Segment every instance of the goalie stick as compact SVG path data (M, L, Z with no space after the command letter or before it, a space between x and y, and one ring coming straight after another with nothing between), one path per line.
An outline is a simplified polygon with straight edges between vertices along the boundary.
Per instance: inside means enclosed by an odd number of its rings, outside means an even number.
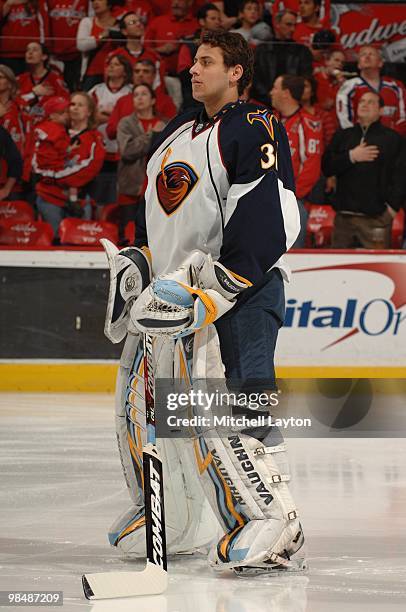
M81 577L85 596L91 600L152 595L164 593L168 584L163 488L163 478L162 463L156 445L155 404L155 383L153 367L152 339L149 334L144 334L143 340L144 356L144 379L147 437L147 442L143 449L144 490L147 563L144 570L135 572L115 572L86 574Z

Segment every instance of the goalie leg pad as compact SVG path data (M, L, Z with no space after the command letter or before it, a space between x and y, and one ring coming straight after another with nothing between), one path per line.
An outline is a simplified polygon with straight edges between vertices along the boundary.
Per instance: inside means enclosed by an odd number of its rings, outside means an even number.
M128 335L121 358L116 390L116 429L121 462L132 504L129 510L119 517L110 528L109 541L128 557L145 557L145 522L143 486L142 449L146 439L145 418L142 344L139 337ZM201 488L201 484L195 475L192 442L188 440L158 440L157 444L163 462L167 548L169 554L194 550L201 547L207 547L218 538L221 531ZM173 375L174 363L174 342L170 339L155 338L154 343L154 356L157 360L154 364L155 376L165 378Z
M200 466L208 463L208 469L203 471L200 467L204 481L204 488L213 509L224 526L226 532L217 545L211 552L209 562L214 569L219 570L241 566L286 565L290 558L303 544L303 537L297 511L288 487L290 476L287 471L282 472L276 458L276 454L285 455L285 444L272 447L267 447L255 438L242 434L235 434L225 438L205 437L199 439L200 449L204 449L206 454L200 456ZM286 460L282 457L280 464L286 467Z
M199 549L208 551L222 533L209 504L206 500L199 481L196 477L193 462L193 452L191 440L165 440L157 440L157 444L163 463L165 507L165 523L168 554L186 552L190 553ZM144 507L133 506L112 525L109 535L109 540L111 544L116 546L126 557L135 558L144 557L146 553L145 540L145 520Z
M288 485L290 478L285 445L280 431L274 427L223 434L214 428L196 437L195 442L196 463L206 495L225 532L218 544L211 552L209 562L214 569L220 570L242 566L254 567L288 565L290 556L299 550L303 543L303 536L296 507L291 496ZM193 380L207 380L211 375L218 379L225 378L222 372L220 347L214 325L195 334Z

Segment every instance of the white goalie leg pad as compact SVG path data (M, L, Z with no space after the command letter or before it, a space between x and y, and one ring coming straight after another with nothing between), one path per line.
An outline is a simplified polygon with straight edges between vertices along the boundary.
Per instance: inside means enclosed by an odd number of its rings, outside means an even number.
M145 523L142 477L142 446L145 440L145 426L144 385L142 371L143 350L140 336L128 335L126 340L121 358L116 384L115 407L115 416L116 432L119 454L125 480L132 504L130 509L118 518L110 528L108 536L111 545L119 547L122 540L129 534L143 527Z
M269 428L263 432L265 443L252 436L237 432L221 438L219 431L204 432L196 441L196 461L207 497L226 533L212 550L209 559L211 566L218 570L243 566L258 567L264 566L271 567L282 566L289 567L290 557L303 545L303 536L296 507L289 490L288 484L290 477L285 445L277 428ZM221 367L218 363L221 357L215 328L197 333L195 344L194 375L196 379L202 379L211 373L221 379ZM277 445L273 440L277 431Z
M210 547L218 540L221 530L207 500L206 500L199 481L196 476L193 464L193 451L190 440L166 440L158 440L158 447L163 463L166 537L168 554L183 553L189 553L199 550L207 552ZM111 529L111 533L120 534L116 539L116 547L123 552L126 557L135 558L144 557L146 553L145 524L143 507L132 506L124 515L120 516ZM131 528L136 525L135 529Z
M127 247L120 250L111 242L107 239L101 239L108 261L110 273L110 281L108 302L106 314L104 331L107 338L114 343L120 342L127 333L130 322L129 313L131 306L150 282L151 276L151 268L150 255L148 249L141 249L134 247Z
M116 420L117 438L124 475L132 503L131 507L114 522L110 529L109 536L110 543L115 546L127 557L144 557L146 553L145 546L145 521L143 492L142 447L146 439L144 395L144 383L142 373L142 344L139 337L128 335L121 358L116 390ZM193 461L193 448L190 440L166 440L157 440L157 444L163 463L167 553L188 552L201 548L209 547L218 537L221 532L196 476ZM154 352L156 377L168 377L173 375L174 340L155 338L154 343Z

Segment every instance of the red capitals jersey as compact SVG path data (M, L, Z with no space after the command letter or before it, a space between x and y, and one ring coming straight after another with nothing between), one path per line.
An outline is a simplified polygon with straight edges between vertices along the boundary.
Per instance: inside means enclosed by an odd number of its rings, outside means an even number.
M18 78L19 89L18 104L29 114L34 125L45 118L45 114L43 109L43 105L45 101L54 96L62 97L68 99L70 95L61 75L57 72L50 69L40 78L36 78L29 72L21 74ZM50 95L37 96L33 91L33 87L40 84L47 86L53 90Z
M49 14L50 32L50 51L56 55L61 59L69 60L80 56L76 43L76 39L78 27L80 20L88 14L89 4L89 0L47 0Z
M307 113L300 108L289 117L280 117L288 136L292 160L293 169L296 185L296 194L297 198L302 199L311 191L320 176L321 168L322 144L322 129L321 122L318 118Z
M88 184L101 170L105 156L105 150L101 134L96 130L87 129L71 137L68 151L68 155L63 169L54 172L52 177L48 176L44 176L37 185L37 193L47 201L59 206L64 206L68 198L68 191L69 187L73 187L80 188ZM37 173L41 176L41 172Z
M0 125L5 128L12 138L20 153L23 154L25 137L24 117L18 105L15 101L9 101L7 104L7 109L5 114L0 119Z
M379 94L384 101L383 114L381 117L382 124L397 131L402 135L406 135L406 90L404 85L399 81L390 77L382 77L380 83L379 89L376 90L365 80L360 76L345 81L338 92L336 100L337 104L337 114L341 128L345 128L353 126L356 122L357 118L357 109L360 98L363 94L372 91Z
M66 156L67 151L70 145L70 140L66 127L53 121L46 119L38 124L34 130L35 146L32 161L32 165L34 172L40 172L45 177L49 171L53 175L54 171L63 169L65 164Z
M49 35L49 24L47 3L43 0L38 0L38 7L34 7L30 2L16 4L11 6L9 11L6 16L2 19L1 26L0 49L0 57L24 58L26 47L29 42L37 42L46 43ZM5 0L0 0L0 14L2 14L5 3Z

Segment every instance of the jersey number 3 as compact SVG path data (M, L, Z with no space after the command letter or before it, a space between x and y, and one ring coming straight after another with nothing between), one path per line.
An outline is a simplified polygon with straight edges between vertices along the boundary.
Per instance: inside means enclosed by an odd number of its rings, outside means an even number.
M275 166L276 166L276 157L274 147L271 143L266 143L261 146L262 157L261 160L261 169L267 170Z

